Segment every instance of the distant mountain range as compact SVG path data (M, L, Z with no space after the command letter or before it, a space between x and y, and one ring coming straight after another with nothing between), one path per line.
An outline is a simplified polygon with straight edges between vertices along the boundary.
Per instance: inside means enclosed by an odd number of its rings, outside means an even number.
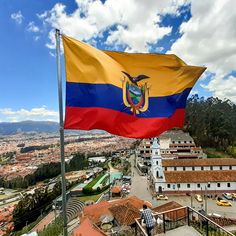
M14 122L4 122L0 123L0 135L10 135L18 133L38 132L40 133L42 132L51 133L58 132L59 125L57 122L41 121L32 121L28 120L30 121Z
M0 135L11 135L19 133L30 133L34 132L39 133L59 133L59 125L57 122L43 121L35 121L27 120L29 121L13 122L0 122ZM80 130L81 131L68 131L65 133L77 133L80 135L87 133L94 134L100 133L104 133L104 131L97 130L93 130L88 132Z

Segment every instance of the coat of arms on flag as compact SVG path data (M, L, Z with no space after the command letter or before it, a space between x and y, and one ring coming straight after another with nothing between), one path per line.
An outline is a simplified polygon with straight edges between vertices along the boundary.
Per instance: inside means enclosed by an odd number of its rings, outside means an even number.
M126 76L124 77L122 86L123 90L123 100L124 104L126 107L130 107L131 112L135 115L140 113L141 112L145 112L148 108L148 91L147 82L142 83L138 83L141 81L149 78L149 76L143 75L139 75L135 77L132 76L126 72L122 71Z

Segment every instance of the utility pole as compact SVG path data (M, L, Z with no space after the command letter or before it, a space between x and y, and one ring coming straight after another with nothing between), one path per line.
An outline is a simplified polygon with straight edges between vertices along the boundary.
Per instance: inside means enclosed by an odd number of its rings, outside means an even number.
M111 183L111 179L110 170L110 166L109 169L109 201L111 197L111 185L110 187Z
M207 184L205 187L205 213L207 216Z

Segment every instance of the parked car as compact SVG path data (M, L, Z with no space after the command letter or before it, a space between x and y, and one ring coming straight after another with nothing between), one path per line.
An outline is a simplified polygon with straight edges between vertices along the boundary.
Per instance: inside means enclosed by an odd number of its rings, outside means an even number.
M232 193L231 195L232 195L233 200L236 200L236 193Z
M168 197L164 195L157 195L157 198L155 199L160 200L168 200Z
M209 213L208 216L212 216L216 217L220 218L218 217L223 217L219 214L215 213Z
M196 194L195 197L198 202L203 202L202 196L200 194Z
M232 200L232 194L228 193L223 193L223 195L222 193L223 197L227 199L228 200Z
M220 200L215 203L219 206L231 206L233 205L229 202L225 200Z

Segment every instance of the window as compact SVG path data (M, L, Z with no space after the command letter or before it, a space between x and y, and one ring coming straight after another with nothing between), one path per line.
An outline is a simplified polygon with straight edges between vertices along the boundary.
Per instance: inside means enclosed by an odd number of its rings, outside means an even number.
M179 145L181 142L182 141L178 141Z
M210 166L210 170L213 170L213 166Z
M222 166L220 166L220 170L222 170Z
M197 187L200 188L200 184L198 182Z
M230 183L227 183L227 186L228 188L231 187Z
M177 184L177 188L180 188L182 186L179 184Z
M232 166L229 166L229 170L232 170Z
M175 166L174 168L175 172L177 169Z
M157 170L156 174L156 178L159 178L159 172Z
M204 167L202 165L201 170L204 170Z
M187 188L190 188L190 184L187 184Z
M192 143L192 141L188 141L191 143Z
M183 167L183 171L187 170L185 169L187 168Z
M167 171L167 167L165 167L165 171Z
M195 169L195 167L192 167L193 172Z
M220 183L217 183L217 187L220 187Z
M170 184L167 184L167 188L170 188Z
M156 161L156 165L158 165L158 161Z
M186 143L186 141L183 142Z
M207 186L209 189L211 187L210 183L208 183Z

